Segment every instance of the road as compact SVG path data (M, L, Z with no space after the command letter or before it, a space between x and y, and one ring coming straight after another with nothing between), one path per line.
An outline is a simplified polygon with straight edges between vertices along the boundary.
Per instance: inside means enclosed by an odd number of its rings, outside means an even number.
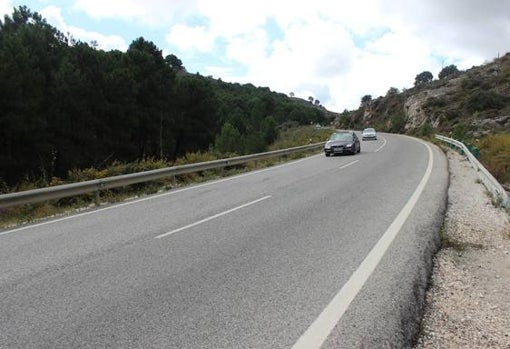
M445 157L436 147L408 137L383 134L378 141L362 141L362 151L359 155L326 157L322 154L266 169L189 187L142 199L0 233L0 348L318 348L355 347L404 343L412 334L421 292L427 276L431 255L435 250L446 199L447 169Z

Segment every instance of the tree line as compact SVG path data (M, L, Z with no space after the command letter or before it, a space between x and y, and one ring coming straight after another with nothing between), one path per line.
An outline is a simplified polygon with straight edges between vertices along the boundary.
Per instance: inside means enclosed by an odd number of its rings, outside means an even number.
M115 161L127 162L149 158L173 160L190 152L213 150L222 154L243 154L263 151L277 136L279 126L290 121L301 124L324 122L326 115L325 110L269 89L246 84L227 83L197 74L188 74L181 61L174 54L163 57L162 52L154 43L141 37L132 42L126 52L99 50L95 45L75 40L50 25L37 13L21 5L0 22L0 184L11 186L24 179L47 180L54 176L64 177L70 169L94 167L99 168Z

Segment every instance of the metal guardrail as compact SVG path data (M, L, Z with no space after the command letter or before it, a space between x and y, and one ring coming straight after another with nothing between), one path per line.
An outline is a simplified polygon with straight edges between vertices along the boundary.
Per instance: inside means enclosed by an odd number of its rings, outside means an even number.
M0 195L0 208L5 208L17 205L30 204L56 199L95 192L96 194L96 203L98 203L100 191L113 188L165 178L183 174L191 173L237 165L252 161L256 161L279 156L289 155L294 153L316 149L324 145L324 142L261 153L191 164L170 167L137 173L121 175L112 177L50 187Z
M461 150L466 156L470 162L472 166L478 173L479 177L481 181L485 186L491 194L493 199L495 203L499 204L504 207L509 208L510 206L510 200L508 194L502 186L492 175L476 158L469 150L465 144L459 141L443 136L439 135L435 135L435 138L455 146Z

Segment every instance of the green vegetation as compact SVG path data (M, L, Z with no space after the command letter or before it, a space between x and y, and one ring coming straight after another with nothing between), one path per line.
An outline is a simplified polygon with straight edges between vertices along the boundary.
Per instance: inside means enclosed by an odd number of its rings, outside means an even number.
M483 111L489 109L499 109L503 108L510 103L510 98L506 96L500 94L493 91L475 90L469 97L467 104L468 111L475 112Z
M406 120L404 115L401 111L400 113L395 113L391 118L391 126L389 131L395 133L404 133L405 129Z
M418 135L423 138L427 138L432 136L434 131L433 127L432 126L428 120L419 128L418 133Z
M321 128L317 129L314 127L292 127L281 131L279 136L277 140L270 146L270 150L285 149L303 145L324 142L329 138L333 131L331 128Z
M163 57L162 51L151 42L141 37L134 40L126 52L97 50L93 45L74 40L51 26L39 15L22 6L0 21L0 150L0 191L4 192L20 190L26 182L38 187L49 185L54 177L67 181L71 172L91 168L102 170L121 164L130 164L149 159L159 162L172 163L192 153L243 154L264 151L277 138L279 126L290 121L303 125L327 122L328 112L320 106L249 84L233 84L187 72L182 62L174 54Z
M465 142L470 138L467 132L466 125L465 127L464 123L460 123L455 126L451 135L451 138L463 142Z
M480 149L480 157L479 159L482 163L501 184L510 184L510 134L506 133L502 134L489 135L482 138L477 145Z
M416 76L414 85L417 86L421 85L422 84L430 82L433 80L433 76L431 72L427 71L424 71Z
M458 68L454 65L450 65L445 67L439 72L438 77L440 79L442 79L454 76L458 74L459 72Z
M293 154L285 159L275 158L245 164L223 169L204 171L200 173L193 173L176 176L175 178L169 178L101 191L101 202L106 203L118 202L183 186L192 183L197 183L225 176L229 176L259 168L271 166L286 160L298 158L304 156L306 152ZM172 162L150 158L129 163L124 163L116 161L102 169L91 167L83 169L76 169L70 170L64 179L53 177L50 181L50 186L103 178L130 173L134 173L173 166L209 161L222 158L223 155L213 149L209 151L188 153ZM55 215L59 215L94 206L96 198L94 193L71 197L38 204L17 206L7 209L0 210L0 228L20 224ZM328 128L317 129L313 126L293 126L281 131L275 142L269 146L269 150L284 149L314 143L324 142L333 131ZM41 184L27 181L22 181L19 186L23 190L35 189Z

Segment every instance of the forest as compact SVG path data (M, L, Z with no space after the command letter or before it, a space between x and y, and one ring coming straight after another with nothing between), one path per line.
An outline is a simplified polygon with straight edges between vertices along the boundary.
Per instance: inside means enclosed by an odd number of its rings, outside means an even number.
M212 151L225 156L246 154L264 151L275 140L283 124L298 124L324 123L329 115L325 109L310 102L249 84L228 83L208 77L188 73L180 59L172 54L163 57L162 51L152 42L141 37L133 40L126 52L101 50L93 43L85 43L66 35L50 25L37 13L21 5L0 22L0 192L24 180L49 182L53 177L65 178L70 169L103 168L114 162L128 162L146 159L164 160L170 162L191 152Z

